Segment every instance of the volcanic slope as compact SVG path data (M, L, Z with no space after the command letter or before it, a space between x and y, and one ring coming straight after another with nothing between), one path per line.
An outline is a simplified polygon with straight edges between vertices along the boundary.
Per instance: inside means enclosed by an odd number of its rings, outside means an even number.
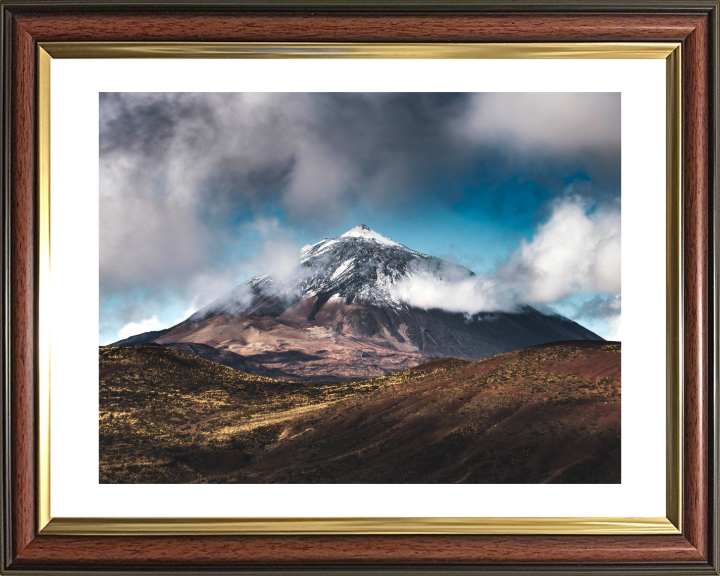
M154 342L261 375L302 380L331 381L375 377L406 369L434 358L452 357L475 361L500 353L546 342L583 339L602 340L599 336L563 316L544 314L525 304L513 312L487 312L469 316L433 308L428 310L409 305L399 297L398 286L422 277L449 283L475 276L467 268L412 250L362 225L336 237L303 248L296 272L281 280L272 272L252 278L206 306L181 323L156 335L139 335L113 344L124 345ZM223 352L222 357L209 348Z
M453 359L438 359L392 375L357 382L328 384L278 381L244 373L184 353L154 345L100 348L100 478L102 483L618 483L620 479L620 343L575 341L529 347L476 362Z

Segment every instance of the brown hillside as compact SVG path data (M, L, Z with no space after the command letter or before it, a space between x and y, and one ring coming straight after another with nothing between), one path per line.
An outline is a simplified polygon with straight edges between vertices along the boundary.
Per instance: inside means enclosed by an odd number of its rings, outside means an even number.
M395 374L363 381L328 384L287 382L254 376L176 351L154 346L107 347L100 350L100 477L104 483L460 483L615 483L620 481L620 344L584 341L550 344L518 350L473 363L454 359L438 359Z

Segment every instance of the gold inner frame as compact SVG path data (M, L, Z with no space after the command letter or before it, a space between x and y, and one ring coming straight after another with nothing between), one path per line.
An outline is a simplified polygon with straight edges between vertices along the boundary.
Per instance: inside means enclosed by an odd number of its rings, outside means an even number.
M37 504L38 529L42 534L91 535L280 534L578 534L586 535L677 534L681 533L682 452L682 375L681 238L681 47L679 43L551 43L497 44L376 44L338 43L185 43L181 42L135 43L69 42L65 43L40 43L38 47L38 112L39 260L38 269L39 287L38 431L37 454L38 473ZM666 411L666 518L600 517L432 518L52 518L50 511L50 364L51 342L49 311L50 291L50 74L52 58L333 58L578 59L666 59L666 176L667 258Z

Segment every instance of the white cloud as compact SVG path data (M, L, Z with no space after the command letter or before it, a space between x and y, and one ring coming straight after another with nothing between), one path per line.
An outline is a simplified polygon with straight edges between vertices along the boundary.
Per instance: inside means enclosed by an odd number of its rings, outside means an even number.
M131 322L124 325L118 332L118 339L120 340L145 332L161 329L161 324L158 316L156 314L150 318L144 319L138 322Z
M571 295L596 293L619 294L621 285L620 262L620 211L618 206L592 209L579 198L571 197L555 203L548 221L537 228L531 241L524 241L493 273L454 280L442 279L426 274L415 275L399 283L394 289L394 295L411 305L427 309L436 308L473 314L484 311L512 310L522 303L534 305L552 304Z
M418 191L440 172L471 174L479 157L476 146L490 145L496 152L514 147L533 148L529 156L543 156L550 149L564 158L580 156L593 164L606 148L620 149L619 94L551 93L523 93L451 95L445 104L436 95L376 94L131 93L102 95L100 111L100 276L102 293L118 293L140 284L158 290L189 282L194 274L210 274L220 268L213 260L213 250L237 237L229 214L254 210L272 198L282 206L290 220L318 230L339 220L360 201L381 210L405 201L405 209L416 204Z
M467 114L457 121L456 128L460 134L474 142L507 143L523 149L541 149L547 153L560 152L566 153L582 148L617 148L620 141L620 95L615 93L485 93L473 95Z
M191 300L201 307L258 272L273 269L277 278L291 276L299 247L271 220L258 219L255 225L238 225L236 216L272 214L266 207L282 208L290 225L319 236L359 204L382 211L395 210L403 217L435 192L433 180L439 174L472 175L487 149L521 158L574 159L573 170L595 166L608 150L619 150L619 94L488 94L480 95L364 94L257 94L125 93L100 96L100 292L119 306L106 332L110 334L128 321L147 317L169 302L179 302L177 312ZM484 308L494 297L483 284L456 287L457 296ZM598 259L596 276L612 276L610 256ZM605 175L614 162L600 161L595 173ZM178 313L159 313L164 320ZM501 278L485 279L499 286ZM615 247L610 242L605 248L611 254ZM110 314L108 305L101 312L107 318Z
M551 303L569 295L595 292L606 293L619 293L621 284L620 249L621 234L619 205L590 210L583 200L576 198L566 198L556 203L548 221L537 229L531 242L523 242L499 271L499 277L509 285L515 285L514 291L527 303Z
M247 226L247 232L256 234L261 243L261 247L255 256L249 259L253 266L261 270L265 273L271 273L274 279L281 282L298 277L300 270L300 248L293 241L287 229L281 225L277 218L259 218Z
M473 276L455 280L446 278L441 279L428 273L419 273L402 280L393 289L393 296L415 307L426 309L438 308L453 312L465 312L471 314L483 311L511 310L517 305L512 294L506 291L496 278L489 276Z
M169 326L174 326L185 320L198 310L198 306L197 303L198 299L197 295L187 309L172 322Z

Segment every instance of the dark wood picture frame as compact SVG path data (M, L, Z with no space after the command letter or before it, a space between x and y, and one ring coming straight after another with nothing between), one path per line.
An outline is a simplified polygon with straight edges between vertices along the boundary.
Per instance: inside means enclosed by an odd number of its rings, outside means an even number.
M718 2L702 0L655 2L494 2L253 2L45 0L39 1L1 1L2 31L0 92L2 96L2 361L2 573L219 572L349 572L616 573L719 574L717 360L717 156ZM38 533L36 437L38 264L37 135L37 43L78 41L395 42L676 42L682 43L682 161L683 326L684 436L683 447L682 534L631 536L378 535L288 536L58 536Z

